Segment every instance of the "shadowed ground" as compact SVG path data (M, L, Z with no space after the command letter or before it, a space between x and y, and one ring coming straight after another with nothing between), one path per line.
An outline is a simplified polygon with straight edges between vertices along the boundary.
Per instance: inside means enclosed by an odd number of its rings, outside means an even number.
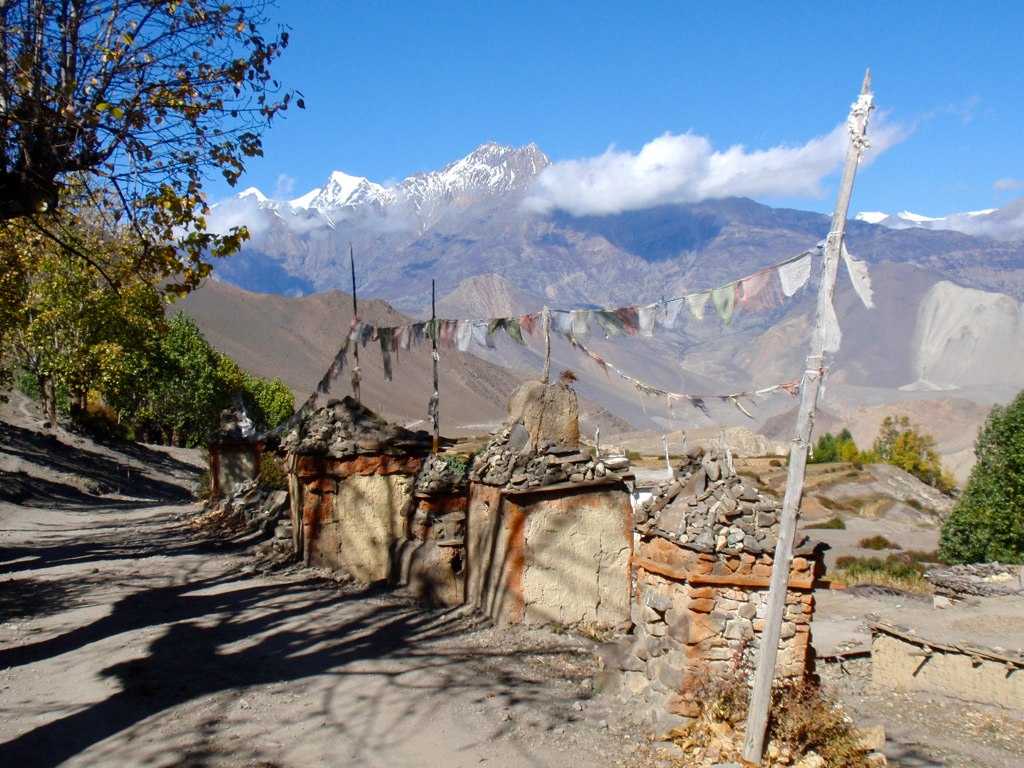
M155 506L129 507L120 503L114 508L93 505L41 510L0 503L0 766L204 766L427 765L462 766L558 765L581 756L586 765L611 765L637 752L630 741L604 727L605 705L589 701L593 659L588 641L540 633L511 633L476 627L464 616L422 610L401 597L378 590L345 591L308 573L256 578L244 553L192 540L182 524L191 507Z

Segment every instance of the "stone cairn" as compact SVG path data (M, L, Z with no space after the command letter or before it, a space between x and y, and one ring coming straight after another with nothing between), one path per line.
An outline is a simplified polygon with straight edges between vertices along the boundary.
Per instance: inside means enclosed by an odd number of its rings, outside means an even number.
M623 456L592 457L575 446L560 445L551 440L541 441L534 450L528 431L521 423L499 429L485 448L476 455L469 476L472 481L515 490L522 490L563 483L584 483L602 479L610 481L621 480L620 472L629 468L629 459Z
M956 599L979 596L984 597L992 597L1016 595L1024 595L1024 566L1016 565L1011 566L998 563L982 563L935 567L930 569L924 574L924 578L933 585L937 594Z
M448 547L460 550L449 554L461 557L461 550L464 545L468 495L468 479L467 474L469 458L459 454L440 454L427 457L417 477L414 495L417 501L410 525L410 538L419 541L431 541L441 547Z
M776 498L759 490L753 481L736 476L730 457L715 450L697 447L690 450L682 464L674 470L672 480L661 483L655 490L654 496L637 511L636 526L639 533L660 536L699 552L754 553L773 552L778 534L780 505ZM796 553L801 554L808 544L806 538Z
M422 455L430 451L432 439L427 431L411 431L382 418L351 397L347 396L341 400L331 400L324 406L314 411L289 431L282 440L281 448L291 454L327 456L337 458L368 454L407 455Z
M637 539L633 559L636 575L631 615L633 634L605 648L604 661L606 685L639 706L642 721L656 733L663 733L697 715L700 708L693 694L703 677L722 675L750 662L764 628L780 506L776 499L758 489L752 480L736 475L729 455L696 447L689 452L674 474L636 514ZM813 608L812 582L822 567L819 545L806 539L798 546L791 568L777 672L782 679L799 680L811 669L810 624Z

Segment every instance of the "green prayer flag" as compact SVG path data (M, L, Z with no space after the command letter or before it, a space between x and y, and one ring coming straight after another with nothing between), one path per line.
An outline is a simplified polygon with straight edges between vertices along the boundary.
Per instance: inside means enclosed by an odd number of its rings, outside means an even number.
M722 287L712 290L711 295L712 301L719 316L726 325L730 323L734 312L736 301L736 284L732 283Z

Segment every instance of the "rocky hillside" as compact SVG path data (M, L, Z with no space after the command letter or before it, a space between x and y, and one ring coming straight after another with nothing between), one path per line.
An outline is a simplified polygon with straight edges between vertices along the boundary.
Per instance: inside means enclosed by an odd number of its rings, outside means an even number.
M429 279L436 278L441 296L448 294L466 279L497 273L518 290L557 306L610 305L647 301L727 281L811 246L826 234L830 220L821 214L764 206L747 199L733 198L599 216L574 216L558 211L541 213L529 205L532 183L550 161L535 144L517 148L486 144L440 170L417 174L388 187L335 171L322 186L292 201L274 201L251 189L219 206L211 220L248 223L255 237L240 255L218 268L222 277L249 289L282 292L347 288L349 242L356 252L359 288L362 294L383 298L404 311L420 312L429 304ZM1024 245L1019 241L998 241L943 229L895 229L862 221L851 221L847 238L851 251L874 262L909 263L965 286L1024 295Z

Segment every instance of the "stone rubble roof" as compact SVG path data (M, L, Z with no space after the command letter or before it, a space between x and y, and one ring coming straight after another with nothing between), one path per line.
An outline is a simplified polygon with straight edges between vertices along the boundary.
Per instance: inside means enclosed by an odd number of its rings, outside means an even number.
M530 445L529 433L521 423L499 429L485 448L475 457L469 476L472 481L515 490L526 490L564 483L586 483L598 480L620 480L622 473L627 473L630 465L627 457L592 457L577 446L560 445L550 441L542 442L534 451Z
M697 447L690 450L682 463L674 472L674 479L658 485L654 496L636 512L636 527L639 533L663 537L681 546L702 552L747 553L756 554L773 551L777 542L781 504L775 497L764 492L750 479L736 474L730 458L713 449ZM805 537L794 549L796 555L812 554L818 544Z
M331 400L324 406L313 411L284 436L280 446L290 453L322 455L337 458L361 454L420 455L430 453L432 446L432 436L426 431L412 431L384 419L350 396L340 400Z

